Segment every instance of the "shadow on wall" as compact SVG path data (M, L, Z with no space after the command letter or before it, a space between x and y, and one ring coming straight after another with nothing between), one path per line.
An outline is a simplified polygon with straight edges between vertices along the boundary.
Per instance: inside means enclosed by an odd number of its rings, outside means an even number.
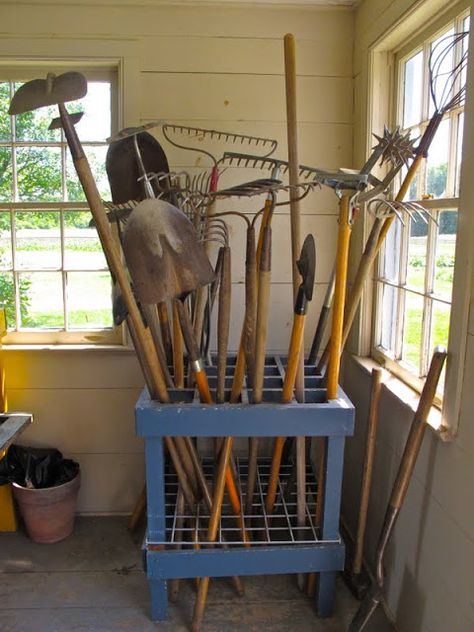
M413 575L407 566L405 566L401 587L400 595L396 611L396 615L397 629L402 631L419 632L422 630L422 624L424 617L426 598L425 594L420 591L417 579Z

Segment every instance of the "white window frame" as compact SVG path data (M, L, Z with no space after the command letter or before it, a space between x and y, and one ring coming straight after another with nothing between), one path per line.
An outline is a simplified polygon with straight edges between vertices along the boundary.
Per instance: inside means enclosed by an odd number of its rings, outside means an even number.
M120 68L117 61L106 62L83 60L67 61L63 59L51 59L46 62L37 60L29 62L10 60L0 60L0 76L2 81L14 80L27 80L44 76L52 69L58 75L69 70L77 70L84 73L88 80L106 80L111 82L111 102L112 132L118 128L118 77ZM2 340L2 345L35 345L39 344L58 345L122 345L126 343L123 326L110 328L85 330L44 329L26 330L9 330ZM86 202L18 202L15 173L15 164L13 164L13 175L14 189L12 202L0 203L0 210L10 212L12 225L12 271L15 282L15 299L17 312L19 312L19 294L16 281L18 272L29 272L22 269L16 269L15 260L15 245L14 214L25 210L46 211L57 211L60 216L60 228L61 266L56 270L61 272L64 298L64 311L66 311L66 279L68 271L64 264L64 250L65 242L63 212L70 210L90 210ZM63 170L65 163L64 157L69 151L63 133L59 142L45 144L49 146L59 147L63 155ZM31 143L14 140L8 146L29 146ZM87 142L88 146L105 145L105 138L103 142ZM36 147L43 144L39 141L33 143ZM66 179L63 172L63 183Z
M421 42L443 28L448 22L468 9L470 3L465 1L454 4L427 20L427 12L423 11L411 13L406 20L402 20L369 48L369 102L367 128L368 129L366 152L368 156L372 143L372 133L379 133L385 123L393 119L393 94L395 74L395 57L409 42L413 42L415 32ZM434 416L434 426L442 440L451 440L457 433L463 381L465 351L467 342L469 314L469 290L472 280L472 266L456 265L454 271L452 308L450 322L457 324L450 327L445 393L442 401L437 400L442 414ZM360 327L359 350L367 349L372 356L389 370L394 370L389 357L384 357L375 350L373 344L377 322L375 315L374 280L367 291L362 309L362 322L371 323L365 327ZM465 193L462 184L459 200L459 213L458 232L456 244L456 261L465 260L470 243L470 233L474 228L474 219L467 206L468 200L473 200L467 185ZM468 147L468 130L464 125L463 164L462 172L467 172L466 155L474 149ZM416 390L421 390L422 381L414 379L409 385ZM370 226L370 219L366 219L364 228L367 235ZM472 42L473 18L471 14L471 44ZM470 58L473 59L474 51L470 48ZM443 207L448 208L445 204L449 200L443 200ZM469 176L464 178L464 182L468 181ZM463 229L459 230L462 222Z

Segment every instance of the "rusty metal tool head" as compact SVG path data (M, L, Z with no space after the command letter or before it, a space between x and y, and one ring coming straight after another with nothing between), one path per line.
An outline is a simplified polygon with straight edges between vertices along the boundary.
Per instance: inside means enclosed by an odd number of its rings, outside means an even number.
M9 110L9 114L14 115L20 114L37 109L41 107L72 101L82 98L87 94L87 82L84 76L80 73L72 71L57 76L52 73L48 73L46 79L35 79L24 84L17 90L12 99Z
M169 164L165 153L159 142L146 130L158 124L158 121L138 127L127 127L106 140L110 143L106 157L106 169L111 189L112 198L115 203L124 203L130 200L140 200L157 197L163 190L169 190L169 178L165 181L163 186L148 174L169 173Z
M306 310L307 303L312 300L314 286L316 259L315 241L312 234L308 234L304 240L299 259L296 262L298 270L302 278L302 280L295 305L295 313L304 314ZM300 294L301 292L301 298L298 298Z
M143 303L155 304L173 298L181 298L190 292L213 281L214 273L202 245L198 240L194 226L181 211L166 201L158 199L149 199L143 201L134 208L130 215L123 232L123 248L127 264L138 296Z

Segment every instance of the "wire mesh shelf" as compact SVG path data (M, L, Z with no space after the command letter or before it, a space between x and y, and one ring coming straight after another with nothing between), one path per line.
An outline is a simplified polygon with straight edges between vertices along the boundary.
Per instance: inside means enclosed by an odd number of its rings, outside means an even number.
M321 542L321 535L315 519L317 499L317 484L311 464L306 466L306 498L305 507L306 521L304 526L298 526L296 481L293 463L282 464L278 484L278 495L272 515L268 514L265 509L265 497L271 462L269 458L261 457L257 464L257 481L253 497L252 514L242 513L240 523L233 513L230 504L226 497L223 504L217 540L209 543L206 538L209 518L209 514L203 502L199 503L196 511L191 511L180 499L178 480L176 474L169 468L165 475L165 494L166 534L165 541L154 541L148 543L173 548L197 548L197 546L227 547L245 547L249 545L242 540L242 524L251 538L251 546L286 545L297 543L301 545L307 545ZM247 477L247 459L235 458L233 466L240 495L240 505L245 506L245 492ZM203 459L203 469L207 480L211 485L214 468L214 459Z

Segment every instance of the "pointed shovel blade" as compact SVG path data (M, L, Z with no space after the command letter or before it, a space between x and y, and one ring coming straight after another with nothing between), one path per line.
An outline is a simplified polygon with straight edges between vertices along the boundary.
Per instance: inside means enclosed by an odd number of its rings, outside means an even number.
M302 277L302 284L304 288L305 296L307 301L311 301L313 293L315 274L316 256L314 239L312 234L308 234L304 241L297 264L298 269Z
M148 199L139 203L132 211L123 232L123 249L127 265L139 300L145 304L159 303L174 298L181 298L201 286L211 283L214 277L214 272L207 257L203 244L198 240L195 228L182 211L162 199Z

